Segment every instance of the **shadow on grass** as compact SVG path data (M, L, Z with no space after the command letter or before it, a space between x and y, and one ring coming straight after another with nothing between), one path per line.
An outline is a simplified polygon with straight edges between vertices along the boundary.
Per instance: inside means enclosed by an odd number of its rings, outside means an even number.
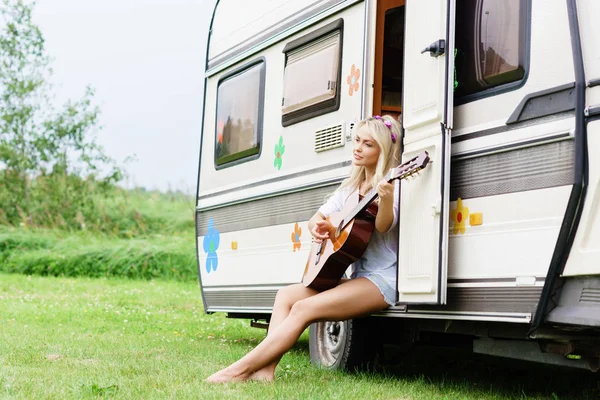
M522 399L537 398L556 400L600 400L600 374L585 370L568 368L518 360L476 354L466 349L447 347L416 346L407 351L395 346L386 346L382 352L375 372L364 375L370 379L398 379L406 381L420 381L439 388L443 392L450 388L460 392L469 392L492 395L493 397ZM305 354L309 358L309 343L307 338L298 341L292 351Z
M573 399L600 399L600 375L589 371L568 368L510 359L475 354L463 349L417 346L406 353L393 348L386 348L380 361L379 374L404 379L421 379L435 386L466 388L472 387L474 391L516 398L540 397L554 400Z
M600 374L585 370L574 369L518 360L475 354L466 349L450 347L416 346L408 351L396 346L386 345L381 355L375 372L358 375L365 379L386 381L390 379L395 379L411 382L424 382L431 386L438 387L442 393L452 389L459 393L487 394L494 398L513 398L517 399L538 398L554 400L600 400ZM303 335L290 352L309 358L309 344L308 335ZM264 337L262 334L250 339L240 334L236 342L229 345L244 347L257 345Z

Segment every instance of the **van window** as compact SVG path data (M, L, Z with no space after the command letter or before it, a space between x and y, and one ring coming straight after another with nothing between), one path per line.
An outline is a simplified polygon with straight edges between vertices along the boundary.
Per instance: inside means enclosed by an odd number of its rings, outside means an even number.
M215 132L215 163L217 167L241 160L245 161L257 158L260 152L260 142L262 135L262 128L264 93L265 65L264 61L260 61L226 76L219 83L217 93L217 114Z
M290 43L284 48L285 58L282 109L282 125L286 126L333 111L338 110L340 101L339 88L342 42L341 19L306 36Z
M455 57L456 73L456 82L455 95L459 97L484 91L488 89L509 83L522 80L525 76L527 15L526 0L463 0L457 2L456 15L456 53Z

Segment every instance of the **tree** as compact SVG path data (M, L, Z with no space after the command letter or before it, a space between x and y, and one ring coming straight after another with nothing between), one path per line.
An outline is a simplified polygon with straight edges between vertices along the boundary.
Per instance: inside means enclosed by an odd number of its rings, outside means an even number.
M52 86L50 79L52 73L43 35L32 19L32 13L35 3L26 3L22 0L1 0L0 8L0 167L2 182L10 192L9 200L15 203L16 208L29 209L32 183L40 176L63 176L94 177L103 168L109 167L110 171L103 179L103 183L116 182L121 178L121 171L95 141L95 133L98 129L99 108L93 105L93 90L88 87L80 100L68 102L59 109L55 108L52 102ZM0 198L0 205L6 215L16 210L7 209L5 197L4 205Z

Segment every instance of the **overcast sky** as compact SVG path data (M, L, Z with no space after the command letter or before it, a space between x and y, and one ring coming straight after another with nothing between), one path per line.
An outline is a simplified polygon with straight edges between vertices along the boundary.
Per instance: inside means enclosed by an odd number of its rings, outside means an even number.
M60 105L69 98L74 100L82 96L87 85L96 89L96 101L101 109L101 129L98 138L108 154L120 162L133 155L137 160L125 167L131 176L130 185L162 190L177 189L195 193L201 122L204 66L208 29L215 0L38 0L34 16L46 39L46 48L53 60L55 91Z

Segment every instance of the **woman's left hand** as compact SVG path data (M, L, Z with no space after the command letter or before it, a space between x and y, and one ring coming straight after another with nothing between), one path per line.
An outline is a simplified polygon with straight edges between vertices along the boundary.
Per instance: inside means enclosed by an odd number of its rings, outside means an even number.
M394 185L384 180L381 180L377 186L377 192L381 201L386 202L392 202L394 198Z

